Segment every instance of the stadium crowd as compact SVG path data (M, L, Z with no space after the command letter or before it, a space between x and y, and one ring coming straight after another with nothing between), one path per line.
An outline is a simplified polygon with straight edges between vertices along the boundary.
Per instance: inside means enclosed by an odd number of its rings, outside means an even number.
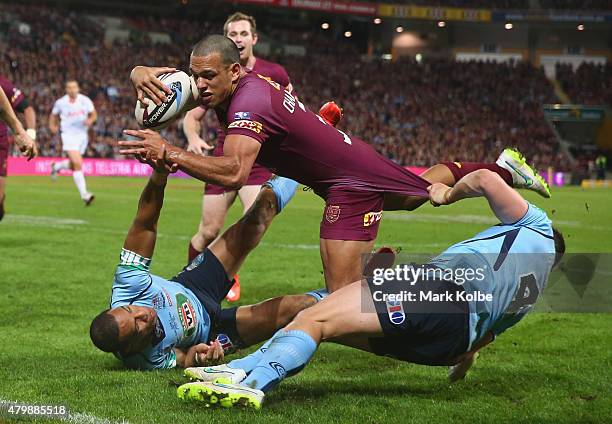
M557 64L556 69L556 78L561 84L563 89L570 98L574 104L595 105L612 106L612 66L609 62L605 64L583 63L574 70L570 64Z
M497 64L426 59L419 63L413 60L364 62L352 49L345 49L342 54L330 54L335 43L316 36L317 51L329 51L306 57L285 56L273 58L286 66L299 96L310 108L316 110L325 101L334 99L345 109L345 117L340 127L374 144L377 150L401 164L425 166L444 160L493 160L504 146L517 146L540 167L562 164L555 139L542 114L540 104L554 101L553 91L542 71L524 63ZM74 12L60 13L40 6L32 13L33 6L3 5L0 23L8 29L0 44L6 60L0 62L0 72L12 79L27 92L39 115L39 141L43 155L51 156L60 154L58 137L52 137L47 128L47 117L55 100L63 95L63 84L67 77L80 81L82 92L94 100L99 117L95 124L87 156L115 157L116 141L124 128L136 128L133 112L135 97L128 79L129 72L135 64L176 66L185 69L188 48L205 32L221 32L221 22L216 24L165 18L131 19L133 30L128 39L105 45L103 28L94 20ZM158 48L147 37L146 30L162 28L173 36L173 43ZM166 136L179 144L186 144L178 122L164 131ZM27 22L28 30L15 22Z

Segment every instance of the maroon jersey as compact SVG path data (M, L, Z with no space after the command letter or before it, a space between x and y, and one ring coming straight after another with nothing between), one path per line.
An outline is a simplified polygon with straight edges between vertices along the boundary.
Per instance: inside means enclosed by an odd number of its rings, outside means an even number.
M290 83L288 74L284 68L280 65L263 59L257 58L252 70L281 85L286 88ZM248 180L245 185L260 185L267 181L272 176L271 172L261 165L254 164ZM223 145L225 138L225 134L221 129L217 129L217 141L216 146L213 152L213 156L223 156ZM219 186L212 184L206 184L206 194L221 194L229 190Z
M21 90L13 85L11 81L1 76L0 77L0 86L6 95L13 109L18 109L19 105L25 100L25 96ZM4 122L0 121L0 145L8 146L8 126Z
M367 143L355 137L351 137L328 124L320 117L307 109L290 93L277 84L254 72L248 72L240 80L234 92L226 115L227 133L244 135L255 139L262 144L256 162L283 176L291 178L314 189L324 199L333 191L339 190L356 192L396 193L426 197L428 182L379 154Z

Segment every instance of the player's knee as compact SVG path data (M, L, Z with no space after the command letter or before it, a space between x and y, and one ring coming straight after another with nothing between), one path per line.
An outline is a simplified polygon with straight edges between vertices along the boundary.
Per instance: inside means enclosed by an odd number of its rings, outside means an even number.
M217 238L220 232L221 226L213 224L207 224L205 225L201 225L198 232L198 236L202 239L204 245L207 245Z
M286 296L284 300L287 302L286 306L280 309L277 319L277 327L283 327L293 320L300 312L316 304L317 302L312 296L303 294L304 295L294 295Z
M476 178L477 185L484 189L491 185L498 176L496 173L487 169L480 169L472 173Z

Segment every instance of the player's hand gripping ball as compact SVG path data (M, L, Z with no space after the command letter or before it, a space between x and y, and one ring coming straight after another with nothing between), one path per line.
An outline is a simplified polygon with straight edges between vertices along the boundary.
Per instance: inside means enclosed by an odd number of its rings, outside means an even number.
M140 127L156 130L164 128L177 118L181 116L196 104L199 96L195 81L187 73L179 71L159 75L159 80L172 92L166 95L166 99L158 105L147 97L148 101L146 106L142 105L140 101L137 101L135 109L135 117Z

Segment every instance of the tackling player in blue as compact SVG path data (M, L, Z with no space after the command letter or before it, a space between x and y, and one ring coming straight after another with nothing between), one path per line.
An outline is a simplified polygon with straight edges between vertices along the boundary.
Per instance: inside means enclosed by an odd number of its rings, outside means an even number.
M279 328L285 325L301 310L312 305L326 295L324 291L273 298L258 304L222 309L220 305L233 283L228 276L234 276L250 251L258 244L276 214L280 212L294 194L297 183L286 178L278 177L271 180L263 187L251 209L171 280L150 274L149 270L157 236L157 223L163 203L164 191L169 170L163 165L140 159L155 169L141 195L136 216L126 237L113 283L110 307L95 318L90 326L90 338L101 351L111 352L129 368L142 369L160 369L214 363L223 359L224 352L237 347L244 347L266 340Z
M500 223L465 241L455 244L427 264L414 266L433 272L466 276L464 270L480 270L483 278L464 279L462 283L444 278L420 279L411 284L394 278L377 285L372 276L339 289L314 306L299 313L289 325L279 331L258 350L252 354L224 365L185 369L185 376L201 381L184 384L176 390L180 398L228 407L240 405L259 409L267 393L285 378L302 370L310 360L321 342L333 342L418 364L451 366L449 374L451 381L463 378L473 362L477 351L493 341L495 337L522 319L531 309L545 285L552 268L557 264L565 250L564 240L543 211L525 200L496 174L487 170L479 170L466 175L452 188L440 183L432 184L428 189L431 203L435 206L447 205L466 198L484 196ZM394 300L391 296L406 292L417 300ZM467 298L479 294L488 300L471 300ZM429 293L429 297L420 298L421 293ZM386 296L385 300L376 300L381 294ZM445 300L434 302L431 297Z

